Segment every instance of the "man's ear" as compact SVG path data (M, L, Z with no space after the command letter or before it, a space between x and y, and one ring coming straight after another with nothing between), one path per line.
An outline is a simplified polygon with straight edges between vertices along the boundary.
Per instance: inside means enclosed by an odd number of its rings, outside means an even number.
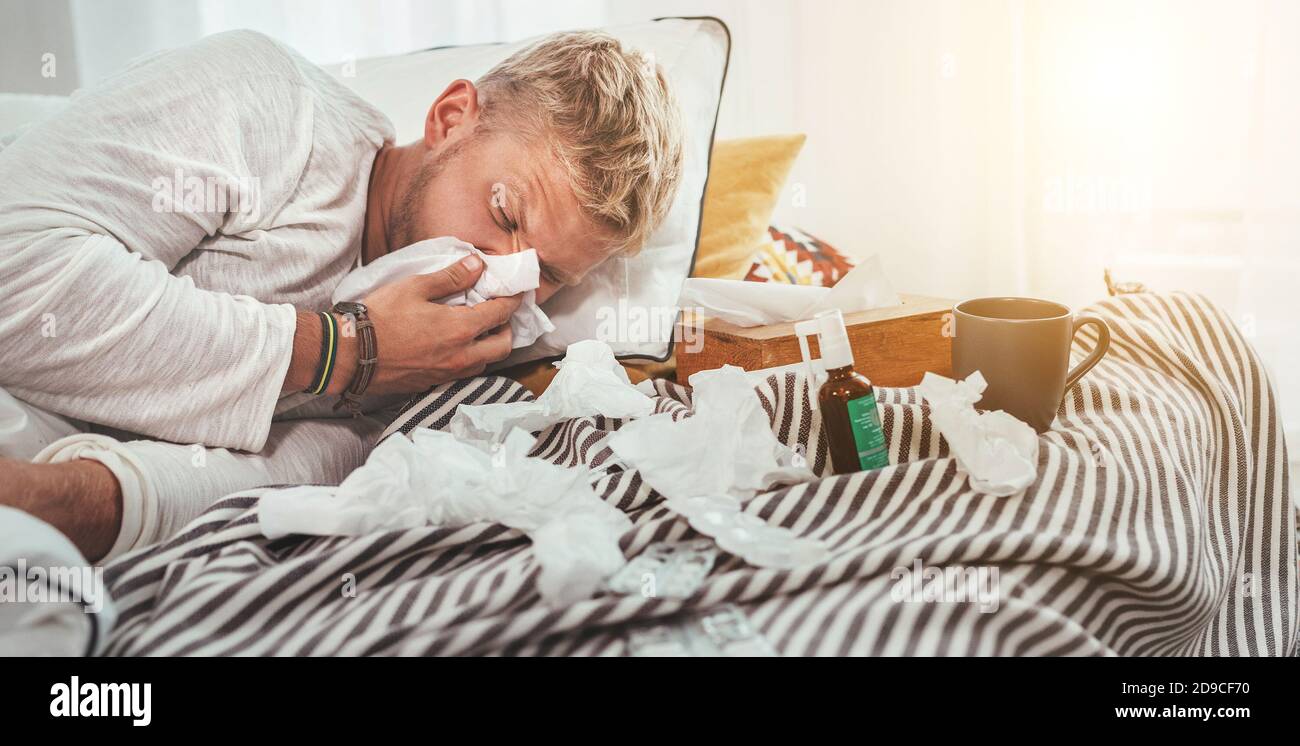
M465 136L472 132L479 116L478 90L471 81L459 79L450 84L431 106L426 117L424 133L424 143L429 149L434 149L451 139Z

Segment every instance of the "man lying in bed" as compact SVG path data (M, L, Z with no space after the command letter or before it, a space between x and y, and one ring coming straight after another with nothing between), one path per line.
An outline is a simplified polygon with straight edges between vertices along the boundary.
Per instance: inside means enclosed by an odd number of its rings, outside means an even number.
M428 111L422 140L395 147L391 124L381 113L291 50L256 32L230 32L144 60L92 90L0 152L0 288L7 308L0 320L0 396L13 395L42 433L24 459L55 438L34 460L0 459L0 504L22 509L62 530L92 561L167 538L221 495L271 483L336 483L363 461L385 423L370 396L367 417L330 416L338 396L358 380L361 335L339 337L335 368L323 394L293 408L321 373L326 310L339 280L357 264L422 239L449 234L494 254L536 247L542 269L539 303L619 251L635 251L667 212L681 172L681 124L661 72L608 36L589 32L554 36L506 60L475 83L460 79L447 86ZM508 321L520 298L500 298L467 309L429 302L472 287L482 268L473 257L444 271L389 284L365 299L379 351L367 395L403 395L480 372L512 350ZM174 180L195 178L251 187L217 205L173 202ZM84 433L87 423L155 440L131 440Z

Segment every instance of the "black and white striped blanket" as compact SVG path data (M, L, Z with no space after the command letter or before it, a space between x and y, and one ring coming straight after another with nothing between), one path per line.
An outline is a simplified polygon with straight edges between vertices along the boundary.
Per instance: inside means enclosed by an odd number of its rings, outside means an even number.
M1110 324L1113 342L1108 357L1067 394L1054 430L1040 438L1039 479L1024 495L997 499L973 493L912 389L883 389L878 393L894 466L871 473L829 477L763 494L747 503L747 511L830 545L830 556L821 564L790 570L755 569L723 553L699 592L684 600L604 594L559 610L542 604L534 585L538 569L526 537L499 525L403 530L352 538L261 537L257 493L226 497L170 542L124 556L106 570L120 618L106 648L109 655L160 654L401 654L619 655L629 629L733 603L779 654L1101 655L1196 654L1282 655L1295 651L1297 628L1297 514L1288 497L1286 452L1272 390L1254 352L1225 314L1197 296L1123 295L1090 308ZM533 454L561 464L590 464L596 493L628 513L635 525L621 542L630 558L652 543L696 536L634 472L620 469L603 442L621 422L591 416L559 423L541 434ZM806 407L802 377L785 374L755 387L775 431L786 444L803 443L818 474L827 461L817 416ZM408 408L393 428L445 427L457 404L517 400L528 393L506 378L486 377L437 388ZM941 593L932 603L908 594L908 572L921 568L997 570L997 609ZM690 390L658 381L657 411L689 416ZM1081 334L1073 354L1080 359L1096 340Z

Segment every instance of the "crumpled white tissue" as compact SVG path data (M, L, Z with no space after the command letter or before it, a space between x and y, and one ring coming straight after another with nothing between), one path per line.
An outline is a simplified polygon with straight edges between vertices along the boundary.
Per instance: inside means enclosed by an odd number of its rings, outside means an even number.
M570 344L563 360L554 363L559 370L544 392L536 400L460 406L447 427L451 433L465 439L498 441L514 428L535 433L564 419L597 415L618 418L631 418L649 415L654 409L654 401L631 383L624 368L617 360L608 344L597 340L586 340Z
M884 274L878 257L873 255L860 263L831 288L777 283L763 283L705 278L689 278L684 282L678 303L682 308L695 307L702 309L705 314L744 327L805 320L824 310L838 309L845 313L899 305L901 301Z
M637 468L650 485L667 497L696 497L728 494L745 500L777 484L810 480L814 477L801 456L777 439L744 370L729 365L691 375L689 382L692 388L693 415L675 422L668 412L625 423L607 442L621 460Z
M974 489L994 496L1003 497L1017 494L1032 484L1037 475L1038 437L1032 427L1000 409L981 414L975 408L987 384L981 373L977 370L962 381L956 381L927 371L917 389L930 406L930 419L946 439L959 467L968 474L970 483Z
M586 467L565 467L527 456L536 439L520 430L511 431L502 443L493 445L468 443L443 430L416 429L409 438L394 435L377 446L365 464L350 474L338 487L305 486L267 492L259 502L260 528L268 539L293 534L326 535L355 535L427 525L457 527L481 521L498 522L529 535L540 567L538 590L549 605L565 605L590 597L607 577L626 563L618 540L632 525L627 516L592 493Z
M412 275L436 272L471 254L476 254L485 261L483 273L473 287L464 293L436 300L445 305L475 305L489 299L524 293L523 301L510 320L513 337L512 346L516 349L531 345L543 334L553 331L555 326L537 304L535 293L540 284L540 271L536 251L530 248L512 254L498 255L486 254L469 244L453 237L440 237L419 242L389 253L364 266L349 272L335 290L332 299L334 303L347 301L358 302L377 288Z
M801 538L786 529L769 525L754 515L743 513L740 506L750 498L777 485L807 481L814 478L803 457L777 439L744 370L730 365L691 375L693 415L676 421L667 412L626 423L606 441L621 462L638 470L647 483L666 498L667 507L685 516L695 529L715 539L725 549L760 567L789 567L821 559L827 553L822 543Z

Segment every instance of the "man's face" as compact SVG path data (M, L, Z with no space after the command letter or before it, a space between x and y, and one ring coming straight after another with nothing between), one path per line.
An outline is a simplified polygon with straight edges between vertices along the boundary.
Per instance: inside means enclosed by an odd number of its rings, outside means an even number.
M421 170L410 182L391 213L388 231L390 245L396 248L437 236L454 236L489 254L507 254L533 247L537 251L542 274L536 300L543 302L564 286L574 284L613 253L613 243L599 233L582 214L564 170L545 149L531 147L505 134L493 134L469 137L426 155Z

